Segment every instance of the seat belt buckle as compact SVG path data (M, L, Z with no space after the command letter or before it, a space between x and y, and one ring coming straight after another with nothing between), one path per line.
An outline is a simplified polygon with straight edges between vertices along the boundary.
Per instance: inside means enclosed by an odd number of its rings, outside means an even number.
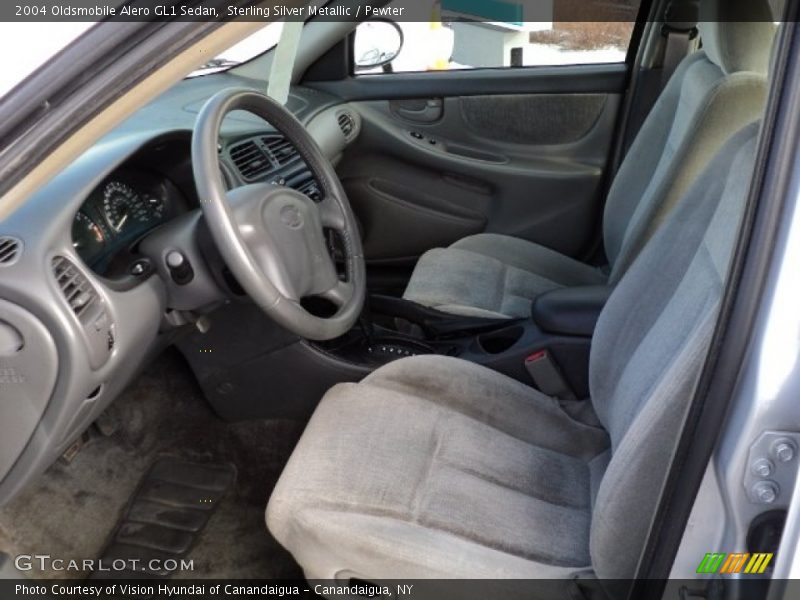
M545 349L534 352L525 359L524 364L526 370L536 386L543 394L563 400L575 400L576 396L570 387L558 366L548 350Z

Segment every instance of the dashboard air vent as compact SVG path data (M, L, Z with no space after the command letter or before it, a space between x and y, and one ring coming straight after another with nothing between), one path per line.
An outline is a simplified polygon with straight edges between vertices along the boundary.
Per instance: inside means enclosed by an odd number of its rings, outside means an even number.
M355 131L356 124L355 119L350 112L340 112L337 118L338 124L345 137L345 138L349 140Z
M9 236L0 236L0 266L10 266L18 261L22 251L22 243L19 239Z
M66 258L57 255L52 261L52 267L56 281L63 295L73 312L80 318L98 299L97 293L83 274Z
M258 179L263 179L272 172L277 170L291 163L299 154L291 142L281 135L268 135L243 141L232 146L229 153L231 159L245 180L250 181Z
M248 180L252 180L266 173L272 169L272 165L268 157L255 141L249 140L232 146L230 150L230 157L243 177Z
M297 152L291 143L287 139L282 136L265 136L262 139L268 155L272 156L275 167L281 167L289 163L297 154Z

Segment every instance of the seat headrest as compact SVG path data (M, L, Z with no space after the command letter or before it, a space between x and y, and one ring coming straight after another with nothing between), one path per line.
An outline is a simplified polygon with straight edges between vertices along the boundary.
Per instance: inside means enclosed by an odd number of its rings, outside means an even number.
M768 70L773 39L776 31L775 19L768 0L701 0L698 27L706 55L727 74L743 71L748 71L766 74Z

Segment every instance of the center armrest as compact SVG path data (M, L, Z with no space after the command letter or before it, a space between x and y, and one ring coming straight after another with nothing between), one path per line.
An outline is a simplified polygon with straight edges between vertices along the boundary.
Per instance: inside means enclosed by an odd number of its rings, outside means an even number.
M588 337L592 336L600 313L614 288L610 286L578 286L561 288L540 295L534 302L532 306L532 316L537 325L544 331L548 333Z

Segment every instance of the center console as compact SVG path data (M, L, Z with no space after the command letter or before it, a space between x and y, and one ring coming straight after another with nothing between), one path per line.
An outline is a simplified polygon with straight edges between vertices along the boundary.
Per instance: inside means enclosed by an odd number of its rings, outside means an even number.
M370 307L360 325L343 338L320 346L325 350L351 362L377 367L397 359L415 355L436 354L456 357L483 365L557 396L558 383L564 383L564 393L569 392L572 397L583 398L588 397L588 364L591 339L597 319L611 291L608 286L585 286L559 289L542 295L533 303L531 317L518 319L484 319L445 314L403 299L372 295L369 303Z
M452 356L486 366L562 400L588 398L588 367L591 339L598 316L612 290L604 287L558 289L540 296L533 305L531 315L521 319L483 319L445 314L396 297L371 296L359 324L343 337L327 342L306 341L277 325L254 304L245 300L230 302L209 314L205 328L190 327L174 340L191 367L204 394L217 414L225 420L264 418L308 419L325 392L338 383L359 381L377 368L394 360L417 355Z

